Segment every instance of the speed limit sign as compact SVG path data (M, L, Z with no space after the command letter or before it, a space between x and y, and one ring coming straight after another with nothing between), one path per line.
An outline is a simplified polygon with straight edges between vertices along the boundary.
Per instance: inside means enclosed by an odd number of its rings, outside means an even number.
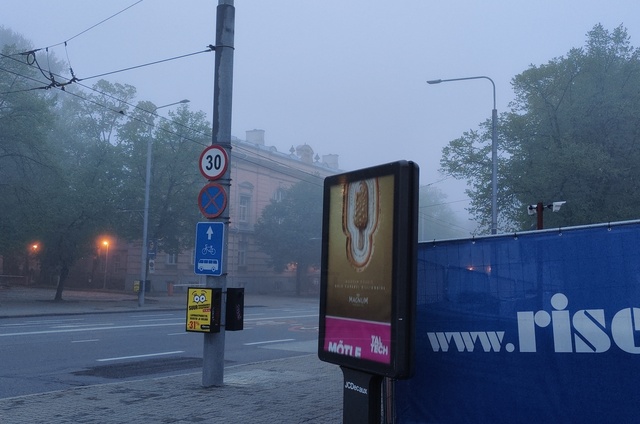
M199 167L202 175L209 180L216 180L223 176L226 171L229 162L227 153L223 147L218 145L211 145L204 150L200 156Z

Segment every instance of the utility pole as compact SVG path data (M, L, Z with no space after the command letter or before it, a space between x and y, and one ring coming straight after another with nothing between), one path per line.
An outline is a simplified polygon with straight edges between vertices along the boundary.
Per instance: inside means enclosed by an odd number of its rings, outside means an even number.
M231 127L234 41L235 9L232 0L219 0L216 13L216 29L214 91L213 123L212 134L212 145L218 145L224 148L231 163ZM202 386L207 387L223 385L224 369L225 337L225 323L227 280L226 270L227 270L228 255L224 253L221 264L223 273L220 277L206 275L206 286L210 288L222 288L222 295L220 316L221 322L221 331L217 333L204 333ZM215 221L223 222L225 226L223 241L223 248L226 253L228 249L228 236L229 212L227 207ZM219 181L228 196L230 187L230 164Z

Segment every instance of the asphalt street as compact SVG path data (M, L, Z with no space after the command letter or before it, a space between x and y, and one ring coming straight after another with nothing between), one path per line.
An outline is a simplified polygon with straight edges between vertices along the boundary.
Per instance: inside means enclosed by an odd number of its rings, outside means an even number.
M184 318L179 318L187 302L183 296L149 297L141 308L133 295L116 293L66 292L64 302L52 302L51 290L2 287L0 293L0 356L16 357L17 370L8 371L4 361L0 374L0 385L11 388L21 374L30 374L26 381L35 381L57 373L48 366L47 357L54 356L54 345L62 338L67 350L76 351L60 364L61 373L49 380L56 383L34 394L21 395L16 391L0 401L0 422L97 423L148 422L248 422L253 423L342 422L342 375L339 367L319 361L315 352L317 336L317 299L288 297L246 296L246 331L227 334L224 386L203 388L197 346L202 344L200 334L183 334ZM236 352L258 352L263 359L235 357ZM123 332L128 332L136 342L117 342ZM154 337L170 344L156 347L150 344ZM79 353L91 359L90 363L77 364ZM145 339L151 328L156 336Z

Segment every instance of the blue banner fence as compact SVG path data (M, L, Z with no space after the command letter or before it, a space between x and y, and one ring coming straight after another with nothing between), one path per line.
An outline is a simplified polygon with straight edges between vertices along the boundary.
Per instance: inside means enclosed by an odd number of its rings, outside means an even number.
M640 411L640 221L634 221L482 238L420 243L418 255L418 286L416 370L413 378L396 382L396 412L399 423L574 423L578 422L617 423L637 422Z

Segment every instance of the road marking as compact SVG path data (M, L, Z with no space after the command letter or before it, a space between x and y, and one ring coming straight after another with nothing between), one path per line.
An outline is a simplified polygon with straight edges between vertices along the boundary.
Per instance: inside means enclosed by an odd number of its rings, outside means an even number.
M159 318L153 319L149 319L139 320L137 321L144 322L150 322L169 321L174 321L180 318L172 317L174 318L163 318L157 319ZM182 318L183 321L181 322L184 322L184 318Z
M257 345L273 343L287 342L291 341L295 341L295 339L283 339L279 340L275 340L265 341L258 342L244 343L245 346Z
M0 327L14 327L21 326L40 325L44 324L49 325L53 324L60 323L75 321L84 321L83 317L82 319L63 319L53 320L31 321L27 321L18 323L8 324L4 324L0 325Z
M271 321L273 320L284 319L301 318L305 318L318 317L318 314L311 314L313 315L308 315L288 316L273 317L259 318L249 318L248 320L246 317L244 321L256 321L263 320L267 319Z
M10 333L0 334L0 337L16 336L35 335L65 333L73 332L92 331L127 329L155 327L166 326L185 325L185 322L179 323L170 323L148 324L128 325L105 327L72 328L68 329L47 330L33 331Z
M172 336L185 335L190 334L186 331L178 333L168 333L167 336Z
M65 328L50 330L40 330L19 332L0 334L0 337L2 337L36 335L76 332L89 331L96 331L140 328L185 325L185 322L177 322L175 323L136 324L130 325L100 326L100 324L95 324L94 326L82 328ZM275 317L268 317L269 320L304 318L309 318L318 317L318 314L313 314L311 315L283 316ZM244 322L255 321L264 321L266 318L245 318Z
M89 339L85 340L76 340L70 342L72 343L79 343L96 342L100 340L98 339Z
M116 324L114 323L88 323L86 324L66 324L52 325L49 327L55 329L74 328L79 328L93 326L112 326Z
M141 318L154 317L159 317L174 316L177 314L169 313L164 313L162 314L139 314L141 315L135 314L129 315L129 317L134 318L138 318L143 317Z
M121 360L134 359L148 357L171 355L182 353L184 353L184 351L172 351L170 352L164 352L148 354L119 357L99 359L96 360L99 362L116 361Z

